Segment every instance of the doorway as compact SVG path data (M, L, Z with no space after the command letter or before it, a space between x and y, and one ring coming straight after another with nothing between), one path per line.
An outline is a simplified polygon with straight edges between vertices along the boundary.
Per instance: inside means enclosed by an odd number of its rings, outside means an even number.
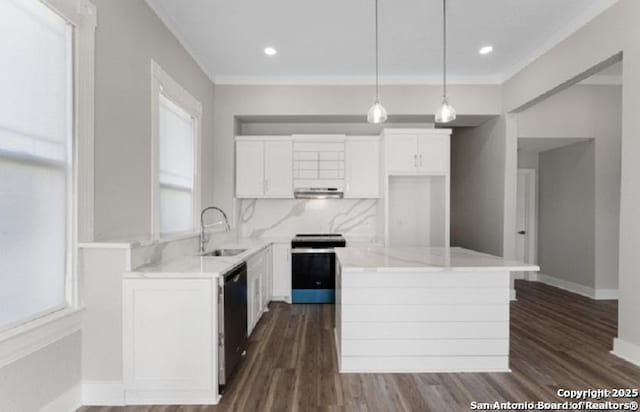
M517 181L517 193L516 228L517 232L516 243L516 260L532 264L537 264L537 178L535 169L527 169L523 168L518 170ZM519 272L514 275L516 279L537 280L536 272Z

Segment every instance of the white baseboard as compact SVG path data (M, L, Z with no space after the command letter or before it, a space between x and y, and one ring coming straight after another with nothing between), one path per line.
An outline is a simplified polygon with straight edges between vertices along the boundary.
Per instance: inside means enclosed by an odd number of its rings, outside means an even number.
M568 281L542 273L538 273L534 276L529 276L529 280L544 283L574 293L593 299L600 300L614 300L618 299L618 289L598 289Z
M75 385L57 398L42 408L41 408L39 412L74 412L82 406L82 393L80 385Z
M126 393L126 401L127 405L213 405L218 404L221 398L215 391L197 390L150 390L146 391L142 390L128 390Z
M512 301L516 301L517 299L517 293L515 289L513 287L510 291L510 300Z
M595 294L594 299L599 300L618 300L619 296L618 291L618 289L595 289Z
M85 405L108 406L121 406L125 405L125 394L123 382L82 382L82 404Z
M636 365L640 366L640 345L625 341L619 338L614 338L614 344L613 349L611 353L619 357Z

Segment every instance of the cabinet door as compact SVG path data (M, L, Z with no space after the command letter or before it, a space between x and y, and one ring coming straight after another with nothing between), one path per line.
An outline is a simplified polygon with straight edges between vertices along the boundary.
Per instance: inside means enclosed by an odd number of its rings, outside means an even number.
M418 159L419 171L425 173L448 173L450 166L450 137L447 135L439 135L435 136L418 136Z
M389 172L415 172L418 164L417 147L417 137L414 135L391 135L387 141L387 168Z
M268 197L274 197L293 198L293 154L292 141L266 141L265 144L265 195Z
M263 261L263 265L261 285L261 312L263 313L268 310L268 305L271 299L271 270L270 251L266 250L263 254L264 256Z
M263 303L263 308L268 311L269 307L269 302L271 302L271 298L273 295L273 253L270 247L265 252L265 261L264 274L265 276L263 284L263 294L264 298Z
M380 166L379 137L368 138L348 139L346 143L346 178L345 197L352 198L375 198L379 197L380 180L379 173Z
M247 334L249 337L251 333L256 322L255 311L255 303L256 281L256 272L252 268L249 261L247 265Z
M212 329L216 308L217 285L210 279L126 279L123 283L123 346L124 380L127 393L158 391L157 394L169 391L177 393L202 388L216 388L217 369L213 369L214 361L213 354L217 347L216 337L217 332Z
M263 310L263 295L265 286L266 258L266 253L263 251L253 256L247 261L248 283L248 333L251 332L261 317Z
M273 264L272 269L273 288L272 297L273 300L281 300L289 302L291 301L291 260L290 244L274 244L272 248L272 260Z
M244 198L262 197L264 194L265 181L264 168L264 141L248 141L242 140L236 142L236 197Z
M261 300L262 277L260 273L256 273L252 280L253 286L251 292L251 301L252 323L250 327L251 332L255 327L259 320L262 312L260 298Z

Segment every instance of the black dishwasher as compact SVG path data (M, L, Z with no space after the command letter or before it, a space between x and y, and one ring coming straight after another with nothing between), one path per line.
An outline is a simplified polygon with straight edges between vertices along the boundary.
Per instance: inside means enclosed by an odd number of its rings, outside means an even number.
M220 278L219 301L218 305L219 311L218 315L219 323L219 385L226 385L230 377L236 369L241 360L245 356L248 342L247 331L247 266L244 262Z

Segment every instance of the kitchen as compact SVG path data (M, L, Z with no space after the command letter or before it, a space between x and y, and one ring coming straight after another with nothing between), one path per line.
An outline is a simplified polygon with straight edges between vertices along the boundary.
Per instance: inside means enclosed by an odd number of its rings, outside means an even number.
M632 36L635 25L627 20L639 6L632 1L600 2L586 13L568 2L554 13L532 3L519 12L502 3L487 10L456 0L408 4L428 19L430 40L424 40L422 19L378 1L349 6L336 21L327 16L331 8L313 8L336 32L321 55L332 64L308 56L283 25L266 37L256 32L247 44L227 17L246 12L248 26L265 27L257 17L278 11L254 4L181 6L169 1L50 0L47 6L33 0L36 12L76 42L75 133L79 135L69 173L70 233L63 243L43 230L33 252L42 253L42 272L54 244L70 243L66 274L52 300L66 302L47 315L0 332L0 349L0 411L117 410L163 405L210 405L211 410L278 410L332 407L348 410L467 410L471 401L556 399L548 385L638 387L636 324L628 317L636 308L631 254L624 252L638 241L625 227L634 227L633 197L621 197L620 286L618 301L588 301L535 281L513 280L520 273L536 273L541 264L519 262L512 248L518 232L514 224L517 113L569 79L577 82L622 59L617 49L597 48L587 61L568 62L551 50L510 73L513 66L527 59L506 45L528 40L540 47L554 30L580 14L579 24L554 47L579 48L590 30L600 33L614 21ZM496 52L480 52L459 34L477 13L495 22ZM429 63L421 57L404 61L408 71L394 64L394 45L401 34L395 20L411 26L402 56L418 56L417 45L430 41ZM501 21L514 12L542 23L542 10L551 15L547 34L528 24L517 39ZM622 189L628 194L635 163L622 156ZM315 27L308 13L289 1L283 8ZM560 58L567 70L545 77L530 71L557 66ZM553 313L572 317L570 337L552 333L566 326ZM633 66L634 46L615 39L610 43L630 49L623 62ZM51 7L70 22L67 27L38 7ZM635 130L635 120L624 115L624 140ZM591 356L600 374L572 358ZM571 376L565 376L550 362L561 356L563 364ZM318 44L324 31L315 28L307 41ZM24 243L16 243L16 255L26 262ZM584 344L572 351L566 348L577 335ZM625 69L623 78L633 84L637 72ZM563 349L561 355L548 349L549 340ZM9 146L8 154L35 146ZM24 395L27 387L43 388L32 396ZM238 34L235 41L223 41L225 32ZM624 104L635 104L633 93L624 96ZM445 36L450 36L448 69ZM587 327L598 331L590 342ZM565 301L581 309L572 314ZM553 325L534 336L540 325Z
M340 358L340 372L365 372L508 371L508 322L509 300L514 294L510 277L510 271L535 271L538 267L449 246L448 219L449 189L449 129L383 129L382 139L331 135L236 137L236 193L238 197L288 199L293 208L329 207L328 202L341 202L337 199L372 196L386 213L377 221L384 240L378 244L371 239L356 239L336 233L304 234L277 240L266 237L242 237L210 245L206 235L205 210L201 215L201 253L139 267L124 274L123 329L124 392L130 404L204 404L217 402L217 390L205 394L203 388L216 388L232 381L234 367L251 350L246 343L275 295L292 304L336 304L336 339L347 354ZM345 309L358 310L358 304L367 305L367 310L389 312L388 305L395 305L395 315L379 325L369 323L382 315L360 318ZM418 203L427 219L406 221L406 205ZM415 353L403 346L402 339L422 339L422 348ZM221 221L212 224L230 230L227 215L221 209L211 208ZM351 158L364 153L371 154L365 168ZM417 319L402 330L392 325L406 318ZM417 320L424 311L449 315ZM381 358L372 357L368 367L361 355L368 350ZM374 345L384 343L386 350L367 349L363 339ZM358 216L346 216L344 224L353 228ZM293 216L289 210L278 223ZM469 357L469 348L475 348L474 357ZM218 364L219 377L212 381ZM455 352L456 338L462 346ZM220 347L217 360L213 350ZM278 253L277 242L285 252ZM429 351L429 338L435 346Z

